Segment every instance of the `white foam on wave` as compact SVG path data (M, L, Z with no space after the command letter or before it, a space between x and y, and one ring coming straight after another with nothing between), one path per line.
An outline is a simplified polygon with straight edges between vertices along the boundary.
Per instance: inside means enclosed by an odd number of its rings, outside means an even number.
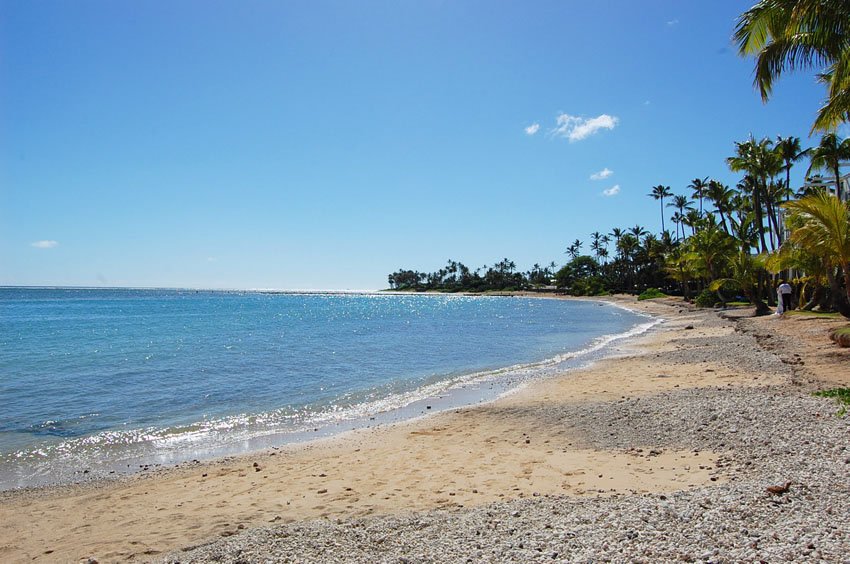
M403 411L413 404L447 396L475 387L480 396L465 399L467 403L493 400L541 378L552 376L602 357L598 353L607 350L612 354L611 344L645 333L664 320L636 311L615 303L601 301L600 305L613 306L648 319L624 332L599 336L582 349L567 352L539 361L462 374L434 376L435 380L408 390L386 393L387 389L375 389L364 395L340 398L338 403L320 406L306 406L300 409L287 408L261 413L232 415L169 428L150 428L106 431L91 436L68 439L53 445L43 445L35 449L14 453L13 458L22 463L44 463L51 467L87 464L93 460L117 468L115 460L155 460L175 462L214 452L218 454L241 451L236 445L289 443L296 434L337 427L343 429L340 424L373 419L377 415ZM49 468L34 469L36 474L49 474ZM275 437L272 443L262 443L264 437ZM417 413L408 413L407 418L416 417Z

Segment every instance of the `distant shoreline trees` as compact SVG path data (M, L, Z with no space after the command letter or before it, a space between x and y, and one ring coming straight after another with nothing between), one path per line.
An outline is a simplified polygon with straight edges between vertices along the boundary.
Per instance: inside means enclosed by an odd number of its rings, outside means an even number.
M799 137L736 141L734 154L725 160L729 170L743 174L734 189L708 177L695 177L687 187L689 194L676 194L664 183L652 187L648 196L660 202L661 232L657 236L638 225L632 228L613 227L609 235L592 232L590 249L595 256L581 255L583 242L578 238L566 248L570 261L556 271L555 264L520 274L508 259L472 272L454 260L434 274L402 270L388 276L392 289L456 291L515 290L547 287L553 282L559 290L576 295L595 295L612 292L638 293L654 288L695 298L698 305L712 305L732 299L745 299L756 306L756 313L767 313L775 300L774 286L779 276L795 281L802 309L827 308L850 317L850 197L842 181L841 166L850 162L850 139L840 139L833 130L838 124L850 122L850 2L846 0L761 0L739 17L734 34L741 55L755 57L755 84L766 102L782 72L811 68L827 89L827 97L816 118L812 130L825 132L818 146L802 151ZM810 178L796 194L790 187L790 173L794 164L806 156L811 160L807 175L814 170L826 171L832 178ZM676 209L670 218L675 225L675 235L666 228L665 208Z

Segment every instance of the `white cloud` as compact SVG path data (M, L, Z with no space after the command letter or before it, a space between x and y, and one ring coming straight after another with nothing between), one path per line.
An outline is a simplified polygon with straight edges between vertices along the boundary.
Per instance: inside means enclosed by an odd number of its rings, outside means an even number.
M59 243L54 240L42 240L31 243L32 247L40 249L49 249L57 247Z
M555 128L551 130L551 134L555 136L568 138L570 142L580 141L596 133L601 129L612 129L618 124L619 120L617 117L603 114L594 118L584 118L563 113L558 115Z
M680 23L678 19L674 19L666 22L666 25L670 27L674 26Z
M537 123L533 123L533 124L525 128L524 129L525 133L530 136L536 135L535 134L539 131L540 127L541 126Z
M615 172L606 168L598 172L594 173L590 176L590 179L595 181L605 179L611 176Z
M609 189L603 190L602 195L608 197L614 196L619 194L620 192L620 187L619 185L615 185Z

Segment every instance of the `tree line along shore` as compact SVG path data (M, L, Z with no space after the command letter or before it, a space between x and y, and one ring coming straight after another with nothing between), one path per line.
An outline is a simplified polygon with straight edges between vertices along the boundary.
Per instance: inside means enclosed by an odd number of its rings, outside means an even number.
M750 138L734 143L732 154L724 159L726 168L741 175L734 188L708 176L694 178L683 193L674 193L669 185L651 186L647 195L660 203L660 233L639 225L592 232L586 242L576 238L566 249L569 261L559 267L555 262L521 271L510 258L474 269L454 260L433 273L403 268L387 276L390 290L456 292L518 291L556 291L579 296L627 293L651 297L676 294L703 307L742 301L755 306L757 315L771 312L777 300L775 288L784 280L792 285L794 309L835 312L850 318L850 174L842 174L842 166L850 162L850 140L835 132L850 119L850 4L836 0L800 0L780 3L763 0L739 16L733 37L740 55L755 58L755 85L766 103L776 82L787 70L813 70L826 88L826 101L817 112L811 132L819 134L817 144L804 149L800 137ZM796 189L791 186L791 172L795 166L807 166L804 185Z

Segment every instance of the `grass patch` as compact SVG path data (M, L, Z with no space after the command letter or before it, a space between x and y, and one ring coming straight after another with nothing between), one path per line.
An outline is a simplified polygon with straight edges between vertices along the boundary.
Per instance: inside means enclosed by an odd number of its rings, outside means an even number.
M656 288L648 288L637 297L638 301L650 299L661 298L668 297L668 296Z
M842 318L842 314L835 312L820 312L800 310L794 310L786 312L786 315L793 316L797 316L812 317L821 318L838 319Z
M728 301L730 302L726 302L726 306L737 307L748 306L753 305L749 302L741 301Z
M850 326L845 327L841 327L836 329L830 333L830 338L837 344L842 347L850 348Z
M840 408L836 416L842 417L846 415L850 406L850 388L842 387L844 388L836 388L815 392L814 395L820 397L834 398L840 404Z

